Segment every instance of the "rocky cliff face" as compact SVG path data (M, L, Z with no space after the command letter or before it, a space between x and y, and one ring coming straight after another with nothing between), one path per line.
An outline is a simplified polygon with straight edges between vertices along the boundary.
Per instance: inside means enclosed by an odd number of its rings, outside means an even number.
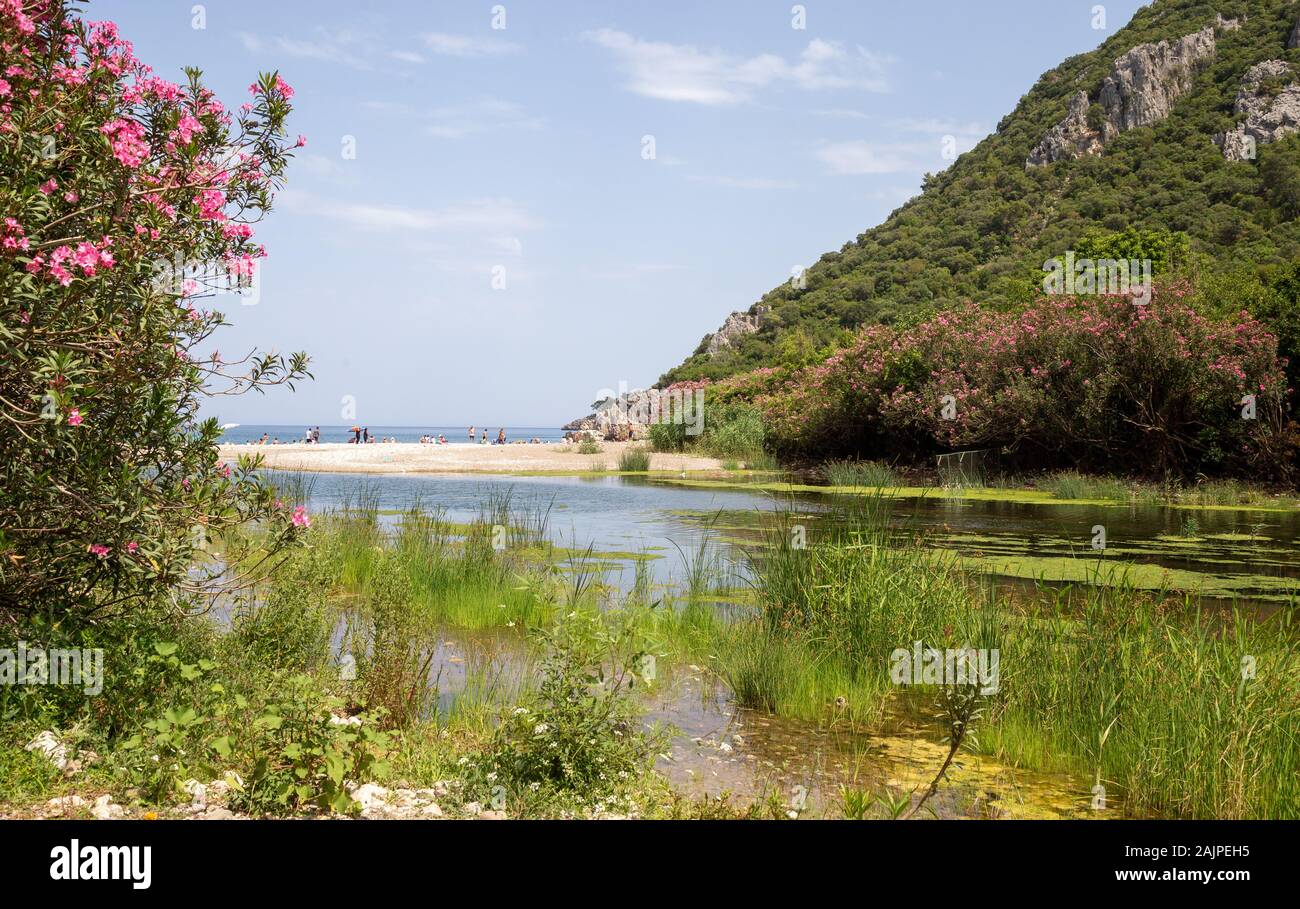
M1098 99L1106 112L1104 131L1107 140L1126 130L1155 124L1167 118L1175 102L1190 91L1195 77L1213 59L1216 49L1215 26L1207 26L1201 30L1172 42L1166 41L1134 47L1115 61L1112 71L1103 82Z
M1106 142L1127 129L1156 124L1167 118L1178 99L1189 92L1196 77L1213 59L1216 51L1216 31L1230 31L1239 27L1238 21L1219 18L1215 23L1176 40L1138 45L1115 60L1100 89L1097 100L1104 110L1104 119L1096 130L1088 124L1089 96L1081 90L1072 100L1066 118L1050 129L1026 160L1026 168L1040 166L1064 159L1100 154Z
M1089 100L1087 92L1080 90L1071 101L1067 117L1049 130L1039 145L1032 150L1027 160L1027 166L1041 166L1060 160L1098 154L1102 151L1102 137L1100 132L1091 128L1088 123Z
M712 355L725 348L730 346L740 337L757 331L761 324L762 315L767 311L768 307L759 306L754 313L739 311L731 313L718 330L708 337L706 344L707 352Z
M1235 129L1215 137L1226 159L1237 161L1253 159L1256 145L1273 142L1300 129L1300 82L1291 81L1277 93L1273 88L1293 75L1290 65L1281 60L1268 60L1251 67L1244 75L1234 103L1234 112L1240 121Z

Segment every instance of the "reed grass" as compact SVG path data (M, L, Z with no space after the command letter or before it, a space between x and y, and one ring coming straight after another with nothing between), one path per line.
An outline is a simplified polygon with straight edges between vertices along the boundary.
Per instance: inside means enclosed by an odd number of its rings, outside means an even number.
M841 460L829 462L823 466L822 473L829 485L845 487L894 487L899 485L898 476L892 468L880 461L857 461Z
M1300 659L1293 610L1282 609L1263 619L1239 609L1225 616L1208 615L1190 598L1179 601L1124 585L1122 575L1102 584L1039 589L1029 602L1013 607L988 583L957 568L949 558L891 534L880 512L869 510L800 549L791 530L797 516L780 517L755 569L756 615L696 627L707 637L715 668L745 707L827 722L840 715L870 726L900 689L889 678L890 653L920 640L924 647L997 649L1000 654L1000 687L981 707L977 746L1018 767L1075 773L1105 788L1110 806L1131 815L1234 818L1294 818L1300 814Z
M651 453L643 447L629 447L622 451L619 460L618 469L623 472L646 472L650 471Z

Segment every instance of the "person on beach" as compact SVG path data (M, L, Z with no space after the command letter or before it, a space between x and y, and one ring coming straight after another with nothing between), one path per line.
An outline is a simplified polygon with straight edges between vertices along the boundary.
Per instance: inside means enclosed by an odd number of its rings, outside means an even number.
M468 432L469 441L471 444L474 443L476 434L476 426L470 426Z
M488 444L488 437L486 429L484 429L478 444L483 445Z
M506 434L504 428L499 428L496 444L501 445L507 444Z

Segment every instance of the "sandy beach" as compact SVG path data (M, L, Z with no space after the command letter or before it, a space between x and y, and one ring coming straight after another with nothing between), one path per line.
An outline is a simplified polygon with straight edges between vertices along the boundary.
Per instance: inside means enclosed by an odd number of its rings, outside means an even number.
M289 470L378 474L399 473L538 472L584 472L598 464L609 470L617 470L621 452L633 443L603 442L598 454L579 454L576 445L557 444L481 445L467 443L440 445L412 443L380 443L361 445L340 443L263 445L228 444L219 447L222 458L234 461L241 455L263 455L265 467ZM716 459L678 454L652 453L651 470L702 471L719 469L722 463Z

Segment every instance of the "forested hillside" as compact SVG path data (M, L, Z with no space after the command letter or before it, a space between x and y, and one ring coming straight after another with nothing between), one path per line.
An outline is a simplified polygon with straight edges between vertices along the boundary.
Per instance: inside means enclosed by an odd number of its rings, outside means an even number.
M913 324L938 310L972 301L988 308L1018 308L1031 302L1041 286L1043 261L1117 235L1148 252L1153 245L1178 252L1162 267L1191 276L1199 292L1212 291L1216 306L1248 308L1278 334L1284 354L1294 350L1293 311L1300 251L1300 139L1285 124L1253 149L1254 157L1235 161L1215 140L1243 122L1243 79L1263 61L1282 61L1260 75L1249 97L1285 121L1294 114L1280 105L1300 96L1300 50L1296 36L1300 5L1292 0L1156 0L1094 51L1070 58L1043 75L991 135L939 175L926 175L923 191L880 224L823 257L807 271L804 288L785 282L751 306L738 331L702 342L691 357L662 376L661 384L723 377L765 366L795 367L819 361L852 341L853 330L871 324ZM1111 83L1124 77L1118 60L1142 45L1198 39L1205 56L1186 72L1185 92L1170 82L1168 113L1151 125L1108 125L1104 103L1109 89L1115 116L1128 116ZM1055 126L1085 151L1039 165L1028 160ZM1071 127L1072 102L1081 106ZM720 302L719 321L729 307Z

